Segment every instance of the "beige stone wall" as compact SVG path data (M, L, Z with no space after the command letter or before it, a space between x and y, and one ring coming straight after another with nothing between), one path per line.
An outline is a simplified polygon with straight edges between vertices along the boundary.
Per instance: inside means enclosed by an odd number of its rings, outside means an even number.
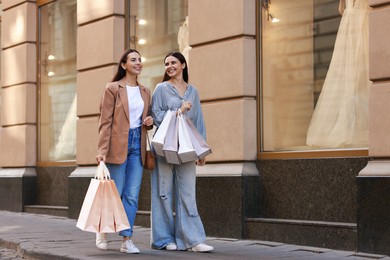
M2 2L3 13L2 14L2 31L1 44L2 48L1 85L2 89L1 102L0 157L0 167L19 167L34 166L36 163L36 33L36 2L7 0Z
M390 157L390 137L388 129L390 129L390 118L388 114L390 110L390 85L389 81L390 75L390 34L383 32L388 32L390 28L388 23L390 19L390 1L378 0L370 0L369 3L373 8L370 13L369 18L369 76L373 83L370 89L369 108L369 156L376 157ZM376 5L383 4L380 6Z
M231 0L189 0L189 25L190 31L189 38L191 49L189 55L189 62L190 82L198 88L203 104L207 130L207 140L214 152L208 157L209 161L255 160L257 151L256 92L256 43L255 39L256 9L254 0L243 1Z
M213 150L209 161L255 160L257 148L256 107L255 1L217 0L189 0L190 45L194 48L190 51L190 81L199 89L205 115L209 143ZM0 167L17 167L34 166L36 162L37 138L36 131L37 113L36 78L37 72L36 61L37 9L35 1L7 0L2 2L3 11L2 18L2 96L0 143ZM104 87L111 79L116 69L116 64L125 47L125 5L124 0L77 0L78 35L77 40L77 148L76 165L95 165L97 142L97 121L99 101Z
M125 48L124 39L125 28L124 7L124 0L77 0L77 7L78 36L77 43L77 67L78 71L77 78L77 115L79 118L77 122L77 150L76 161L77 165L91 165L96 164L95 158L97 151L97 143L98 123L99 104L102 93L105 86L112 78L116 70L116 64Z
M390 76L390 38L388 22L390 18L390 0L369 0L369 3L372 8L369 15L369 77L373 82L369 91L369 156L373 158L363 170L359 174L359 176L390 176L390 137L389 133L390 125L390 117L388 116L390 109L390 84L389 80Z

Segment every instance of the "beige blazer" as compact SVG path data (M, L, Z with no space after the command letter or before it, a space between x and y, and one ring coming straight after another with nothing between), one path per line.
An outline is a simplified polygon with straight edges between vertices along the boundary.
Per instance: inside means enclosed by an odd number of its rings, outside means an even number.
M98 154L106 155L106 162L116 164L121 164L126 160L128 149L128 138L130 126L130 120L128 102L128 98L126 88L125 80L124 78L119 81L108 83L105 88L101 101L100 108L100 115L98 125ZM151 93L149 89L141 85L140 87L140 91L144 104L144 108L142 116L142 122L146 116L150 114ZM145 162L146 146L146 138L147 130L151 129L154 126L147 127L142 125L141 138L141 150L142 166Z

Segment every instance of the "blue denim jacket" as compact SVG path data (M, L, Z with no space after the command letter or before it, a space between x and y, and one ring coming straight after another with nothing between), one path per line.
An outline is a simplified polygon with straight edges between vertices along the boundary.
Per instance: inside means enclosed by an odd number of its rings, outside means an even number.
M162 122L166 112L169 110L176 110L180 108L183 101L189 101L193 104L190 110L186 112L186 116L192 121L199 132L203 137L206 141L206 131L204 122L203 113L201 107L199 95L197 90L193 85L188 85L187 89L184 96L180 96L180 95L173 85L168 82L158 83L153 94L152 99L152 103L151 108L152 112L152 116L154 120L154 124L158 127Z

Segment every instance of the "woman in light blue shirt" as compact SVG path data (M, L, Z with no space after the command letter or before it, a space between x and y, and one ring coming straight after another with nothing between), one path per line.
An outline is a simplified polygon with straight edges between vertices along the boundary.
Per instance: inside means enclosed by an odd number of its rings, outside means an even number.
M156 249L177 250L188 250L196 252L208 252L213 250L214 247L204 244L206 237L203 225L197 210L196 201L196 165L203 166L205 163L205 158L193 162L183 163L179 165L171 164L166 162L165 158L157 156L156 161L156 166L152 173L151 179L152 221L152 248ZM188 70L186 61L183 55L178 52L172 52L167 55L164 60L165 68L165 74L162 82L157 85L152 98L152 116L155 124L158 128L168 110L179 111L186 115L194 124L203 137L206 139L206 134L203 115L197 89L188 83ZM175 204L175 218L173 210L173 201Z

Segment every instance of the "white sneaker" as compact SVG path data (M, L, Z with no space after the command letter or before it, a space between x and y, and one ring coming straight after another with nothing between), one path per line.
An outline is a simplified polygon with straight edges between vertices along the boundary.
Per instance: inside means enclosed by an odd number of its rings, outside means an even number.
M107 236L106 233L96 233L96 244L97 248L101 249L102 250L107 250L108 244L107 240Z
M136 254L140 253L140 250L133 244L132 240L128 239L130 240L125 240L121 245L120 252L132 254Z
M188 249L188 251L199 252L209 252L214 250L215 249L211 246L201 243L202 244L199 244L193 247Z
M176 243L172 242L171 242L167 244L165 248L165 249L169 251L173 251L177 250L177 246Z

